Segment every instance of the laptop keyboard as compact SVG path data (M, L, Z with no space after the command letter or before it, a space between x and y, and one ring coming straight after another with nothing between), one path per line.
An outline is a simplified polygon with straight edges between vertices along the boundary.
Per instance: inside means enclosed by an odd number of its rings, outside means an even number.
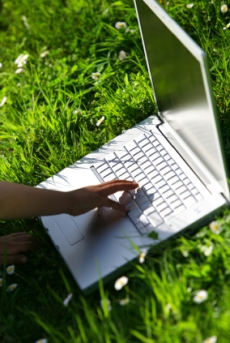
M144 235L149 233L166 220L168 216L174 215L185 210L197 202L203 199L203 197L191 181L168 153L153 133L140 136L136 139L124 146L123 149L116 152L111 155L95 168L103 181L109 181L117 179L134 180L139 183L139 189L125 193L120 197L120 202L124 204L129 211L128 216L141 234Z

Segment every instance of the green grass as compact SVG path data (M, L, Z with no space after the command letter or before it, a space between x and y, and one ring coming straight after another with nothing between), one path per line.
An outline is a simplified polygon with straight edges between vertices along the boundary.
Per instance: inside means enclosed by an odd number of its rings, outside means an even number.
M0 62L4 65L0 70L0 100L7 95L7 103L0 108L0 179L35 185L92 151L155 111L154 103L132 1L82 0L23 1L1 0L0 5ZM223 228L219 235L213 234L207 226L192 237L184 237L166 244L151 257L147 256L145 264L133 264L127 274L130 282L120 291L116 291L112 282L88 297L82 295L65 265L53 246L37 218L0 222L0 235L12 232L29 231L45 242L45 247L35 254L30 254L26 266L17 266L15 274L9 276L1 268L1 276L4 280L0 293L0 342L34 342L41 338L47 338L49 342L154 343L201 342L208 337L216 335L218 343L230 343L229 325L230 321L230 222L227 211L219 220ZM220 10L221 1L194 1L194 8L188 9L184 0L173 0L169 2L161 1L162 5L203 48L208 55L214 94L220 119L228 165L230 164L230 143L229 139L230 119L230 91L229 58L230 32L222 29L230 20L230 11L223 15ZM20 53L29 55L24 72L17 74L14 62ZM192 299L199 288L209 291L207 300L198 305ZM112 311L100 307L100 300L109 298L111 302ZM117 21L125 21L130 30L116 30L114 26ZM211 256L205 256L202 248L213 244L213 250ZM63 301L69 293L74 293L68 307L63 307ZM11 293L6 291L6 286L16 282L19 286ZM91 76L92 72L101 72L101 78L96 83ZM128 57L120 62L118 55L120 50L126 51ZM126 297L130 299L129 305L121 306L119 300ZM104 115L105 121L97 128L96 123ZM41 59L40 54L47 49L50 53Z

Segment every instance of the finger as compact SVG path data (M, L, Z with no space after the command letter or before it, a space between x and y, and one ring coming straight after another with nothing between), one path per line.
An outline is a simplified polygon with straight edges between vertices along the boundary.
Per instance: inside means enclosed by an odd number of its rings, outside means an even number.
M18 255L8 255L5 257L4 255L0 255L0 266L4 266L4 264L8 265L15 264L23 264L27 262L27 257L24 255L16 254Z
M35 242L15 242L9 243L9 242L5 244L0 244L0 254L4 254L5 250L7 252L5 253L12 255L17 254L21 252L33 251L37 250L36 244L33 243Z
M117 192L120 191L126 191L137 188L138 187L138 183L125 180L116 180L111 182L102 184L99 186L101 186L99 190L98 191L99 194L103 196L107 196Z
M127 212L127 210L125 206L112 200L108 198L101 197L100 206L100 207L103 206L107 207L112 208L115 210L125 213Z

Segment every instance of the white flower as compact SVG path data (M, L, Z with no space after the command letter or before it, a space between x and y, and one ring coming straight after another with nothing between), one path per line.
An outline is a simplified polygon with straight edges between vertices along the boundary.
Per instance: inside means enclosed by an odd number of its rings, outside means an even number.
M105 118L103 115L102 118L97 121L96 125L98 128L101 124L105 119Z
M15 73L18 74L22 72L23 72L23 68L19 68L17 69L16 69Z
M120 305L122 306L126 305L130 302L129 298L123 298L125 299L121 299L119 302Z
M213 249L213 245L211 245L208 247L204 245L200 247L201 251L203 252L205 256L210 256L212 253Z
M1 277L0 279L0 287L1 287L3 283L3 279Z
M192 2L191 4L187 4L186 7L189 9L191 9L194 5Z
M216 221L212 221L209 225L210 230L214 233L217 234L219 234L221 231L221 225Z
M143 249L140 254L139 257L139 263L144 263L146 255L147 255L147 249Z
M8 266L6 270L6 271L8 275L14 274L15 270L15 266L13 265L9 266Z
M11 284L9 287L8 285L7 292L11 292L15 289L17 288L17 284L15 283L16 284Z
M3 66L1 62L0 64L0 68L4 67Z
M119 60L122 60L126 58L126 52L122 50L119 52Z
M27 30L31 29L30 28L30 27L27 20L26 16L23 15L22 18L24 24Z
M187 258L189 254L190 253L186 250L183 250L182 253L183 256Z
M40 339L35 342L36 343L48 343L48 340L46 339Z
M98 80L100 78L101 74L100 72L94 72L96 73L92 73L91 76L94 80Z
M193 299L195 303L199 304L200 303L206 300L208 296L208 292L205 290L201 290L197 291L197 292Z
M122 278L117 279L114 285L114 286L116 290L121 290L128 282L128 278L125 276L120 277Z
M17 87L20 87L21 85L21 83L17 83Z
M109 299L103 299L100 301L100 305L103 310L104 306L108 308L106 309L109 311L111 311L112 307L111 308L111 303Z
M217 337L216 336L212 336L208 338L203 341L203 343L216 343L217 339Z
M224 28L223 26L223 30L225 30L229 28L230 27L230 23L228 23Z
M70 293L63 302L64 305L67 306L73 295L74 294Z
M125 31L125 33L129 33L133 34L137 31L134 29L129 29L128 27Z
M49 51L43 51L40 55L41 58L43 58L49 54Z
M166 314L167 313L169 313L172 308L171 304L169 303L167 303L165 307Z
M226 13L228 10L228 6L225 4L223 4L220 9L222 13Z
M20 54L17 58L14 63L19 67L17 68L22 68L26 63L29 55L28 54L22 55L24 54Z
M80 115L82 114L82 110L79 108L75 110L74 109L73 114Z
M7 99L7 98L8 97L4 96L0 104L0 108L1 107L6 103Z
M126 22L116 22L115 27L115 28L119 30L119 29L123 28L127 28L127 26Z

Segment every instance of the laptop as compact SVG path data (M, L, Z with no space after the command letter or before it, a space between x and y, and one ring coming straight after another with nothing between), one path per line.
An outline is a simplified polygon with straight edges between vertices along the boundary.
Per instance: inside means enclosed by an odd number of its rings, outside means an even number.
M106 144L40 184L38 187L63 191L67 191L116 179L136 180L139 184L139 189L124 194L116 193L112 198L125 204L130 210L127 216L109 208L94 209L85 214L74 217L66 214L41 217L43 224L81 290L85 293L89 293L98 287L98 281L102 278L104 283L119 276L131 261L138 261L138 256L143 249L152 249L171 237L196 229L209 222L228 205L229 197L226 165L217 116L212 95L206 56L202 50L154 0L134 0L146 59L158 111Z

